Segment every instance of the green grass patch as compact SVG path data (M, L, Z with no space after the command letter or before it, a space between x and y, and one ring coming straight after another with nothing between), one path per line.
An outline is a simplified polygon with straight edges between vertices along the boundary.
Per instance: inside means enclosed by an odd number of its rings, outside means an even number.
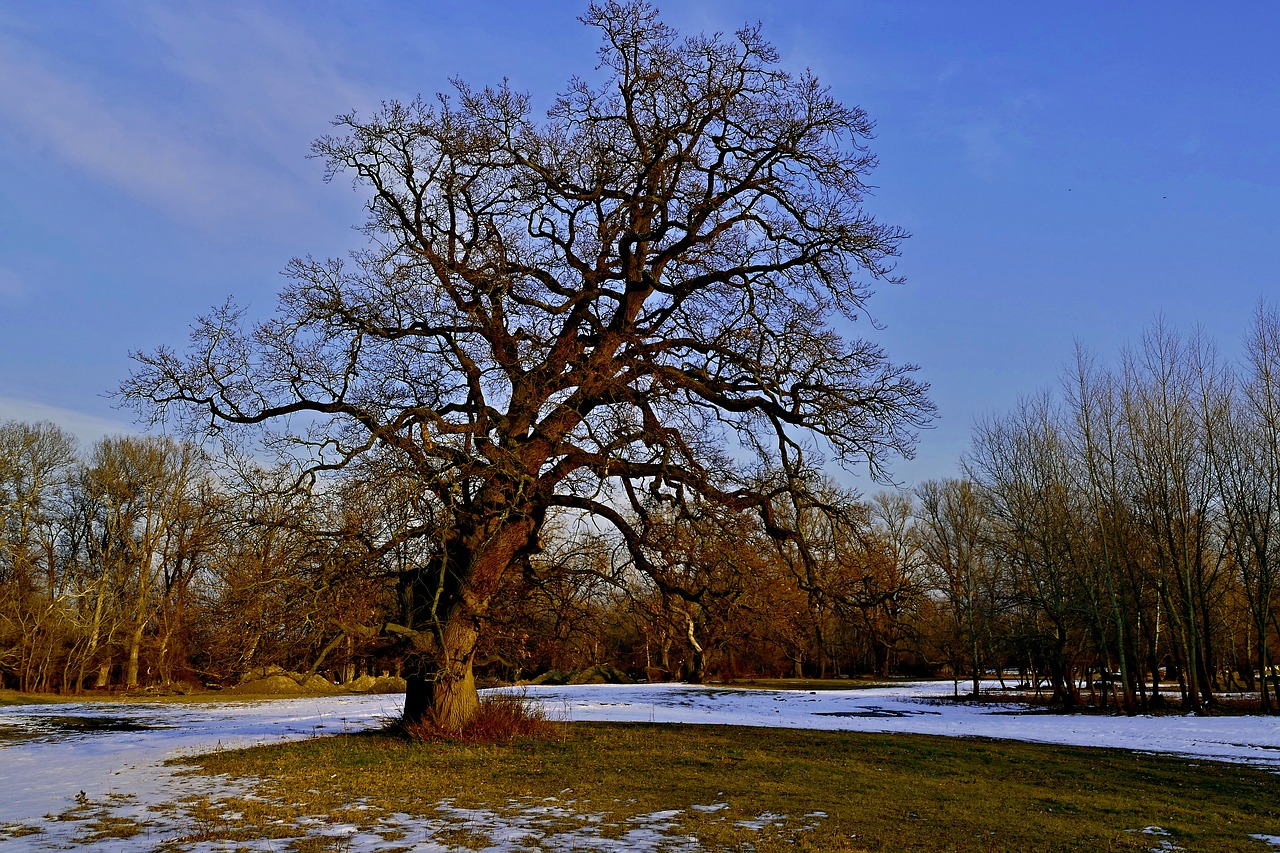
M342 826L411 844L428 839L461 849L485 847L495 826L523 828L529 848L569 849L586 837L618 839L621 847L637 832L696 838L704 849L872 851L1148 851L1166 842L1197 852L1268 850L1250 834L1280 835L1280 776L1256 768L1123 752L972 739L727 727L578 723L565 726L563 738L486 746L451 743L413 743L385 734L349 735L187 758L200 772L251 779L252 797L199 803L205 817L200 840L290 839L282 849L341 849L340 842L305 830L309 826ZM1158 826L1167 836L1141 832Z

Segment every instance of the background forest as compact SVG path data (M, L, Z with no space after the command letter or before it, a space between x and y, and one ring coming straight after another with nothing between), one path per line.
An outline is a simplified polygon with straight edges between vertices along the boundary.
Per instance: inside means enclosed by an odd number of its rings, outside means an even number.
M1204 337L1178 335L1158 323L1111 367L1080 351L1057 391L1027 398L1013 411L977 423L962 477L863 498L830 482L818 487L829 505L804 525L814 558L805 560L741 515L711 512L649 520L649 571L636 571L628 549L567 511L549 523L541 552L528 557L520 579L492 609L476 665L479 675L504 682L609 663L636 679L724 679L749 676L951 675L960 678L1016 670L1065 707L1088 701L1134 711L1178 697L1185 708L1206 710L1242 690L1261 690L1261 709L1275 710L1274 662L1280 647L1276 597L1280 526L1280 314L1260 307L1239 363L1227 364ZM84 448L54 423L0 423L0 675L6 688L74 693L92 689L224 685L270 665L323 672L336 681L401 669L406 649L398 632L400 580L421 556L396 532L423 519L412 488L372 460L323 480L265 468L227 448L215 451L161 436L117 436Z

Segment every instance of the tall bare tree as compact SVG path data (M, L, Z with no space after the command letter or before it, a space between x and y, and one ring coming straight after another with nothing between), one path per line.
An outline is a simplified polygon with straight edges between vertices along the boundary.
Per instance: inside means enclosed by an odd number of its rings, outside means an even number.
M58 552L63 507L75 460L75 439L52 423L0 422L0 674L8 670L22 690L50 689L52 667L61 651L55 647L62 641L60 625L69 613L75 592Z
M1014 572L1015 596L1035 615L1034 638L1053 687L1053 700L1072 707L1079 699L1075 676L1081 644L1080 636L1097 604L1082 572L1090 546L1079 497L1073 486L1068 440L1061 412L1047 393L1022 400L1016 410L1005 417L989 419L978 426L966 468L982 488L997 529L994 541L1001 557Z
M1138 705L1132 668L1137 659L1132 611L1123 601L1124 586L1122 569L1128 557L1127 546L1132 540L1130 521L1132 515L1126 508L1123 444L1125 440L1118 382L1112 373L1101 370L1091 356L1077 345L1075 364L1065 383L1070 416L1066 422L1077 470L1075 486L1089 510L1094 529L1096 573L1101 582L1099 592L1106 600L1096 621L1103 660L1109 676L1111 663L1107 639L1109 626L1114 633L1114 644L1120 677L1120 707L1128 714L1135 713Z
M1268 676L1271 663L1268 634L1276 624L1276 601L1280 555L1280 408L1280 312L1259 305L1252 329L1246 340L1245 368L1223 409L1221 416L1210 424L1217 427L1211 436L1216 480L1227 524L1228 536L1252 624L1255 657L1246 668L1246 680L1251 683L1254 664L1261 675L1260 696L1263 713L1271 713L1273 701Z
M1211 625L1207 606L1220 573L1222 552L1214 537L1215 498L1198 365L1207 342L1199 338L1185 339L1158 321L1143 338L1141 348L1127 355L1124 368L1125 382L1123 409L1129 440L1127 448L1135 475L1135 506L1151 544L1157 575L1157 583L1177 644L1175 649L1184 704L1197 711L1215 702Z
M887 455L911 452L916 428L932 415L923 385L870 341L847 339L833 327L834 318L860 319L873 281L892 279L890 262L906 234L876 221L862 206L875 159L865 146L874 126L862 108L844 106L809 73L788 74L756 26L725 35L680 37L644 2L594 4L581 20L602 33L598 83L574 78L542 122L531 117L528 97L505 86L477 89L456 81L452 95L387 105L367 119L348 113L313 147L334 175L349 174L372 194L366 226L371 246L351 261L295 260L274 319L246 328L241 310L229 304L198 321L185 357L163 348L142 356L122 392L158 419L178 419L197 431L274 422L273 439L307 455L312 470L340 468L376 448L395 457L447 519L445 527L408 531L433 541L432 557L411 569L402 586L405 629L417 639L405 715L460 728L477 707L471 661L495 594L534 551L548 512L572 509L615 525L645 567L641 533L617 505L630 503L643 520L642 490L676 502L692 497L771 518L771 504L807 475L814 435L841 460L881 471Z
M993 548L993 522L982 495L974 482L967 479L952 479L944 481L926 481L917 487L921 547L931 573L933 588L940 593L948 606L960 641L952 649L954 659L962 650L969 653L973 696L979 696L984 647L990 643L993 624L1000 617L1001 593L1008 594L1000 576L1001 568ZM960 660L952 659L953 674L958 678Z

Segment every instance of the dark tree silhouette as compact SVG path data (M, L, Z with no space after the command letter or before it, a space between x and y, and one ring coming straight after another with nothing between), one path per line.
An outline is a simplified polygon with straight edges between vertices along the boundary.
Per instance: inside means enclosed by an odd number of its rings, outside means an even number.
M841 104L811 75L781 71L775 49L751 26L729 36L680 37L643 1L592 5L582 21L602 32L597 83L575 78L542 121L531 118L528 97L506 87L475 89L455 80L452 95L385 106L369 119L347 114L313 147L334 176L345 172L370 192L367 250L348 261L295 260L274 318L248 328L232 303L199 320L185 356L163 349L135 356L139 365L121 392L155 419L179 420L198 432L272 423L269 441L307 458L312 471L340 468L374 452L419 486L426 510L387 539L421 538L424 558L399 579L405 624L391 627L414 643L406 716L458 729L477 706L471 659L491 601L536 550L547 513L570 510L615 526L641 569L650 568L640 531L653 500L758 513L773 535L791 535L772 510L811 480L819 449L879 475L888 456L912 453L916 430L933 415L925 386L870 341L848 338L837 324L861 319L874 281L893 281L891 261L905 235L863 211L872 123L862 109Z

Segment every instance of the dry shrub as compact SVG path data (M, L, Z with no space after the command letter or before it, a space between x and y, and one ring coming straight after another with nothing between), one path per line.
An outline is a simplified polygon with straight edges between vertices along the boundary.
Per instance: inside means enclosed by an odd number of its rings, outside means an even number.
M453 732L443 729L431 718L403 726L404 732L414 741L431 743L448 742L472 745L510 742L517 739L556 740L564 739L561 727L549 719L540 704L520 694L498 693L481 697L478 711L472 719L461 731Z

